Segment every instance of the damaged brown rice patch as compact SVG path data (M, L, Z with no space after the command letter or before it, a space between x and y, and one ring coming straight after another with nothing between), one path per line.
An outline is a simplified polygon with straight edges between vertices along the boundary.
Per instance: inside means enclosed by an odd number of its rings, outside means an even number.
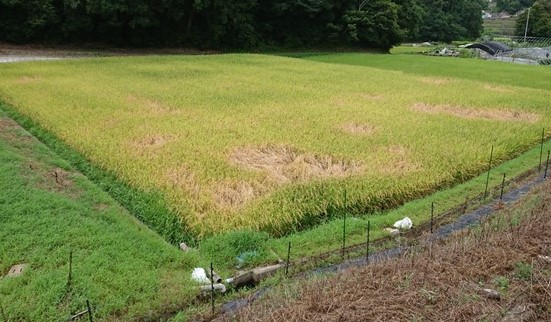
M23 76L15 81L15 83L20 84L27 84L39 81L41 80L41 78L36 76Z
M234 208L239 207L256 198L262 196L266 191L267 193L268 186L256 182L238 181L233 181L227 180L216 185L213 192L214 196L213 197L216 204L222 208Z
M403 146L397 145L392 145L383 148L380 152L382 154L389 155L389 160L385 161L384 163L379 165L379 172L389 175L402 175L423 170L423 167L419 164L413 161L412 162L411 153L409 149Z
M485 84L484 87L485 90L487 90L500 93L508 93L512 92L512 90L507 88L490 84Z
M146 98L129 95L127 98L127 102L133 105L138 105L143 108L148 112L150 112L154 114L161 115L177 111L171 107L164 104L160 102L155 100L151 100Z
M358 95L362 98L368 100L379 100L383 99L383 96L381 95L365 93Z
M431 85L444 85L453 82L453 80L448 78L440 78L428 77L424 77L420 79L420 82Z
M335 158L331 156L322 156L305 153L291 147L285 146L276 146L268 145L259 147L246 147L235 149L231 154L230 159L232 163L243 168L263 172L267 174L269 178L279 183L305 181L316 178L344 177L362 172L362 167L360 163Z
M485 119L503 121L520 121L534 123L540 119L540 115L535 113L514 111L505 109L475 109L449 105L433 105L422 103L417 103L412 106L413 110L424 113L431 114L438 114L440 113L468 119Z
M172 136L168 135L148 135L148 136L135 140L132 142L132 146L142 148L156 148L164 146L167 143L173 139Z
M352 123L346 123L341 125L339 128L343 131L350 134L361 135L370 135L374 133L374 127L369 125L350 122Z

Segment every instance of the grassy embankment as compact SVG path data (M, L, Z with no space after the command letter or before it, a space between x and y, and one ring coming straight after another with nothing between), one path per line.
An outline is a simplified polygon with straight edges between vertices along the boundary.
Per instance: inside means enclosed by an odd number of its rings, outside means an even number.
M189 277L192 269L200 261L197 252L183 253L169 244L137 220L103 191L78 172L70 165L39 142L0 112L0 321L63 321L72 314L86 309L86 300L90 300L96 321L130 321L136 319L150 319L187 307L196 294ZM28 264L22 275L17 277L3 277L13 264ZM70 251L73 255L71 284L68 284L69 261Z
M349 270L337 275L330 274L279 285L273 288L267 296L232 316L226 316L222 321L416 321L424 320L451 321L548 321L551 317L551 250L548 242L551 237L551 222L549 218L549 207L551 186L548 182L509 208L500 210L480 226L457 234L446 241L433 244L423 237L402 257Z

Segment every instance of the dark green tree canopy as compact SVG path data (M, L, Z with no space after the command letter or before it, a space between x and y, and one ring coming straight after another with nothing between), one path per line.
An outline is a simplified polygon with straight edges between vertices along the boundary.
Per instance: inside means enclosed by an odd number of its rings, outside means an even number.
M496 10L499 11L504 11L509 13L514 14L525 8L530 7L534 2L534 0L496 0Z
M225 48L246 49L261 46L294 47L316 47L345 46L388 49L404 40L448 40L479 36L481 29L481 3L486 0L268 0L38 0L0 0L0 41L20 43L34 42L53 43L101 43L122 46L183 46L203 48Z
M482 10L487 5L484 0L421 0L426 15L420 33L422 39L431 40L440 40L449 42L453 40L478 38L482 31L482 23L481 14Z

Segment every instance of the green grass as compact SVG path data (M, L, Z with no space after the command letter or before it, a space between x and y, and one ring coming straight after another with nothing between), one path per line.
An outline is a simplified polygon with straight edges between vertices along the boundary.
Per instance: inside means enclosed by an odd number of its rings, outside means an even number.
M392 48L390 51L391 54L419 54L433 51L436 47L435 45L427 46L415 46L415 47L411 45L400 45L402 46L397 46Z
M547 92L551 89L549 81L551 74L551 69L541 66L530 66L493 61L487 61L476 59L467 59L443 57L433 57L418 55L397 54L387 55L375 55L351 53L347 54L332 54L311 56L301 58L313 61L362 67L371 67L385 70L401 72L412 75L442 77L453 79L477 81L480 85L485 83L517 87L516 92L524 89L541 89ZM464 92L462 96L472 96L476 93ZM524 101L529 102L532 98L526 97ZM494 92L495 97L500 94Z
M548 82L549 71L473 60L456 60L407 55L317 55L310 59L341 64L326 64L298 59L256 55L229 55L114 58L0 65L0 97L21 115L31 118L38 126L55 135L94 164L139 191L152 194L161 193L170 210L179 214L194 235L202 236L239 229L265 230L277 236L308 228L347 212L354 216L378 213L474 177L484 171L490 145L496 146L494 156L497 163L516 157L536 143L542 127L549 122L551 114L547 107L551 97Z
M186 307L197 293L189 279L192 268L200 262L196 251L185 254L169 244L137 220L110 197L28 133L8 122L4 113L0 112L0 304L8 321L63 321L72 314L84 310L88 298L94 310L95 321L146 320ZM29 268L19 277L3 277L11 265L27 263ZM73 251L72 282L68 288L69 254ZM57 170L58 174L57 182L54 175Z

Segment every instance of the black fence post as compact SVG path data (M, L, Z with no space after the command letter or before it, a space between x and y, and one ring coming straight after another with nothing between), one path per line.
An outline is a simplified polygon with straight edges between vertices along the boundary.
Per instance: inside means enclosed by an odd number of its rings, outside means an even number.
M345 257L346 237L346 222L347 202L347 194L345 189L344 191L344 203L343 222L342 244L342 257L343 261Z
M545 128L543 128L542 132L541 143L540 152L540 156L539 163L538 172L541 172L542 162L543 150L544 142Z
M285 272L285 276L288 276L289 267L290 259L291 246L291 242L289 242L288 245L287 259L286 264Z
M434 202L431 202L431 209L430 226L430 230L431 234L433 233L433 229L434 213Z
M367 226L367 232L366 249L366 264L370 263L369 262L369 255L370 237L370 222L368 219Z
M504 172L501 186L500 196L500 200L502 200L503 199L504 189L506 175Z
M342 242L342 258L344 261L345 256L346 238L346 211L343 215L343 225Z
M93 322L93 313L88 299L87 298L86 302L88 314L89 320L89 322Z
M491 167L493 157L493 153L494 147L492 144L491 150L489 162L488 169L487 177L484 194L484 199L486 199L487 195L489 182Z
M548 150L548 153L547 158L545 171L544 176L544 180L547 176L547 174L549 165L550 155L551 151Z
M214 286L213 269L213 265L211 261L210 265L211 289L211 305L212 313L213 315L215 311L214 298Z
M71 248L69 256L69 269L68 276L67 287L69 288L71 287L72 277L72 268L73 252Z

